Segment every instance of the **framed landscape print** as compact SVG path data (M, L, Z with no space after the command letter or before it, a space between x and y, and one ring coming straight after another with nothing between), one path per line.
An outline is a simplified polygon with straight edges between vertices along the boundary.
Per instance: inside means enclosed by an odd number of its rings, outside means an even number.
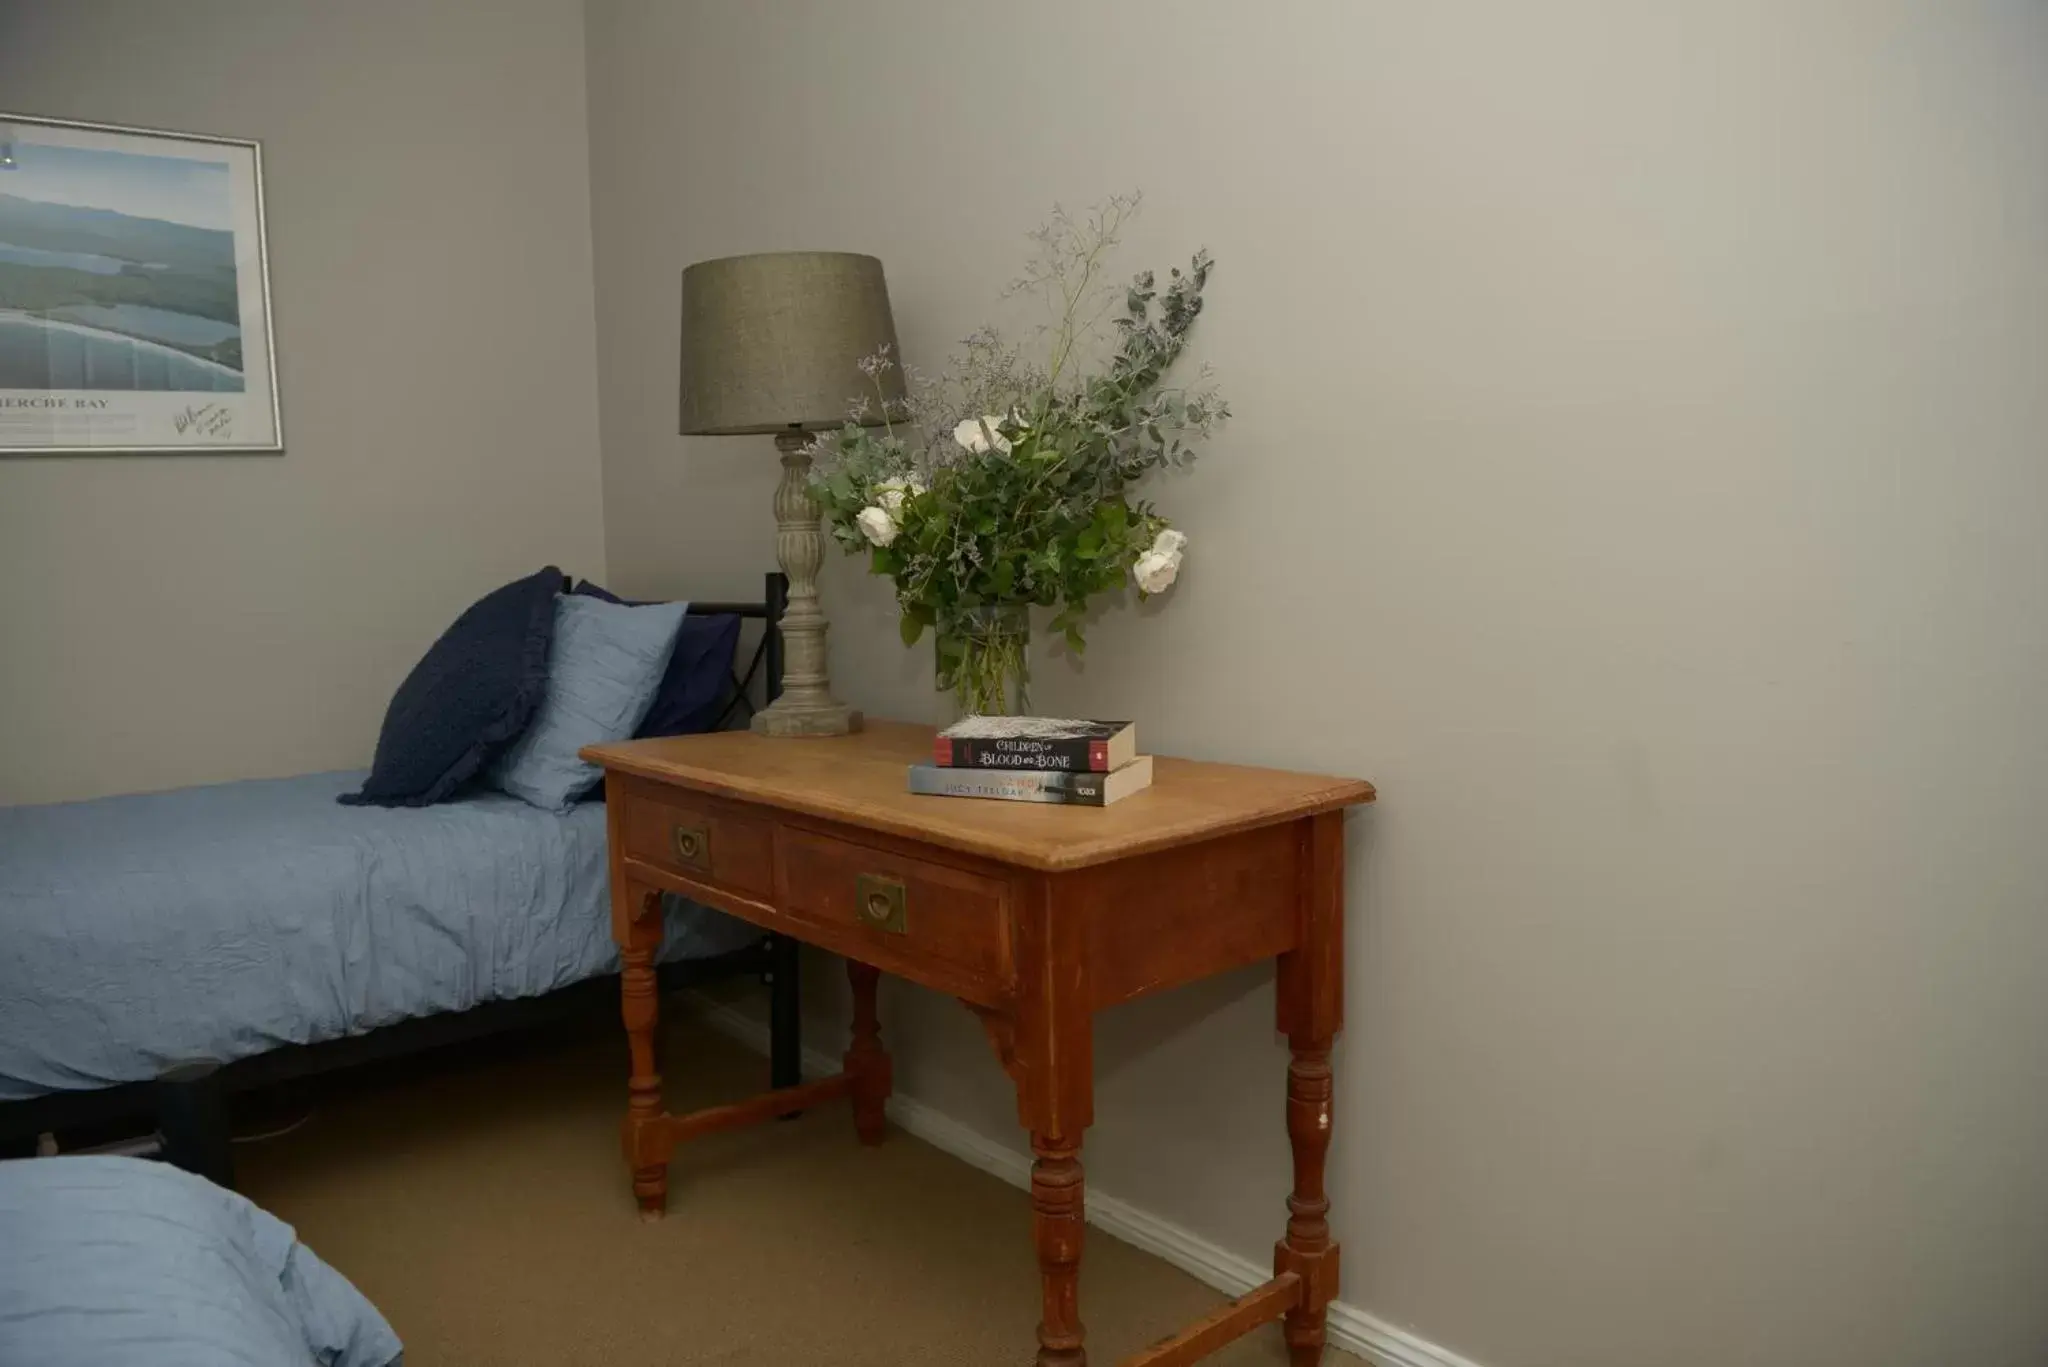
M259 144L252 142L0 113L0 457L15 454L279 452L283 447L271 325Z

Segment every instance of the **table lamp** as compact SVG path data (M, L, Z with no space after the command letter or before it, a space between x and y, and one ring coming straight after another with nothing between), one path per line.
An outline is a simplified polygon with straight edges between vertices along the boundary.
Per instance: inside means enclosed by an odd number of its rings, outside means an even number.
M817 578L824 550L819 513L808 491L811 433L844 425L850 406L862 395L874 396L874 381L860 371L859 362L887 347L893 356L896 338L881 261L871 256L833 252L779 252L713 259L688 266L682 276L680 430L683 435L774 434L783 472L774 497L778 563L789 579L788 605L780 623L786 659L782 694L753 717L753 731L774 737L840 736L860 727L861 715L832 697L826 663L827 621L818 601ZM884 406L903 399L902 369L894 367L878 375ZM884 415L871 403L865 422L880 424Z

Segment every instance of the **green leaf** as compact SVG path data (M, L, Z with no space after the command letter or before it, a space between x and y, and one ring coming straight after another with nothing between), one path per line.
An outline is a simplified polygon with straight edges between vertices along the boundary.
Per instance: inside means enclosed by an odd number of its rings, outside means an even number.
M915 645L922 635L926 624L911 613L906 613L899 618L899 634L903 644L907 647Z
M1079 626L1070 626L1064 630L1064 640L1068 650L1077 655L1085 654L1085 642Z

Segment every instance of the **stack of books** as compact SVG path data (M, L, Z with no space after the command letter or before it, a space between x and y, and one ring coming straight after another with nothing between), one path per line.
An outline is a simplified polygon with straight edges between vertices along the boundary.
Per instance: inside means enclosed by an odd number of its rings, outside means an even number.
M966 719L936 735L933 763L910 766L909 789L914 794L1098 806L1107 805L1149 787L1153 779L1152 756L1138 754L1133 722L977 715Z

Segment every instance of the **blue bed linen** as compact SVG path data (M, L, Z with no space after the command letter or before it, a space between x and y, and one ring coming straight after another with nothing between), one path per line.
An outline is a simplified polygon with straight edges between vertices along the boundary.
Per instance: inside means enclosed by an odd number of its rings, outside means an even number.
M426 808L345 807L334 798L362 783L361 772L245 782L55 805L0 808L0 1101L148 1079L172 1062L198 1057L228 1062L284 1044L316 1042L496 999L538 995L617 967L609 920L604 806L594 802L557 815L496 792ZM711 910L671 899L664 958L702 956L738 948L760 933Z
M0 1363L58 1367L268 1367L316 1362L324 1367L388 1367L401 1361L401 1344L388 1323L350 1283L297 1241L293 1229L241 1197L167 1165L111 1156L0 1161Z

